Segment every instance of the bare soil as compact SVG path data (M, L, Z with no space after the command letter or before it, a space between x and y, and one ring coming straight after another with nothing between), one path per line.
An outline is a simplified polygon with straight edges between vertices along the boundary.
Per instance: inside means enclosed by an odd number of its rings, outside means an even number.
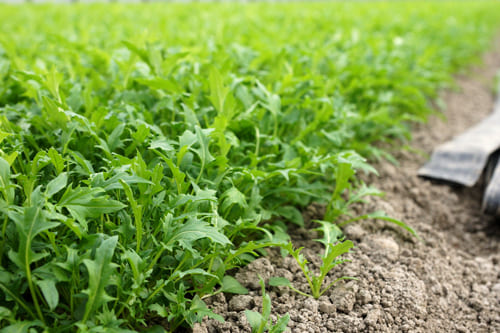
M500 39L494 51L484 55L483 65L457 77L458 89L443 91L440 97L447 106L443 113L446 118L434 117L426 124L415 126L411 147L426 154L405 150L394 152L399 165L384 161L375 165L381 176L365 176L367 182L386 192L385 198L372 198L362 209L369 211L384 209L388 215L402 220L416 230L423 240L419 241L396 226L381 221L363 221L348 225L344 230L347 237L355 242L356 249L347 256L353 261L337 267L329 276L330 280L344 275L358 277L357 281L341 282L318 300L305 297L283 287L267 287L273 303L272 316L290 314L291 319L288 325L291 332L500 332L500 220L481 214L482 185L472 188L454 187L440 183L434 183L417 177L417 171L425 162L435 146L448 140L484 118L493 108L494 99L492 90L494 77L500 67ZM209 300L210 306L227 320L224 324L210 319L194 327L194 332L251 332L244 313L245 309L260 311L262 302L257 274L267 279L273 276L285 276L300 290L307 290L306 281L291 257L284 258L273 248L267 257L258 259L236 273L236 278L251 291L248 295L218 295ZM304 254L313 262L318 262L317 253L323 250L322 245L313 240L318 236L306 228L293 230L292 235L295 246L305 246ZM322 216L324 208L314 204L304 214L307 221Z

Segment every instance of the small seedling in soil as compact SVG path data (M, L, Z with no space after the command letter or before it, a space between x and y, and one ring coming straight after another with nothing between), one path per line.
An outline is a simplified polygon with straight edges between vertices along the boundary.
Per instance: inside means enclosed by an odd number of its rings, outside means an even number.
M281 317L277 318L276 324L273 325L272 321L270 317L271 309L271 300L270 296L266 293L265 288L265 283L261 277L259 282L261 286L262 290L262 295L263 299L262 306L262 313L254 312L256 311L245 310L246 317L252 328L252 333L262 333L267 331L270 333L279 333L284 332L286 328L289 321L290 317L288 313Z
M286 286L298 293L302 295L317 299L332 287L336 283L341 280L352 279L357 279L353 277L341 277L331 282L325 287L323 287L324 282L327 275L332 269L338 265L350 261L345 259L338 259L339 256L348 252L354 246L351 240L340 241L341 231L337 226L323 221L316 221L321 223L321 227L317 229L323 232L323 238L317 240L325 245L325 251L321 257L322 263L321 263L319 275L317 275L309 268L307 259L301 253L303 247L295 250L291 242L280 247L293 257L300 267L310 287L311 294L303 292L294 287L289 280L283 277L279 277L271 278L270 283L273 286Z

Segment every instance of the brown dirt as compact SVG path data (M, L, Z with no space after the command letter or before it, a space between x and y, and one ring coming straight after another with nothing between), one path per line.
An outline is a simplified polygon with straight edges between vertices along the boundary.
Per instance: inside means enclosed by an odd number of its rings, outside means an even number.
M347 237L355 242L356 249L347 256L352 262L339 266L331 273L330 279L344 275L358 277L358 281L341 282L318 300L307 298L282 287L267 287L273 303L272 316L290 314L289 331L297 332L500 332L500 221L480 213L482 190L481 186L470 189L434 183L417 177L417 170L426 160L426 156L405 150L395 153L399 166L384 161L375 165L381 176L366 177L367 182L386 192L385 198L371 198L364 208L368 211L384 209L388 215L402 220L415 229L424 241L420 242L393 225L378 221L365 221L348 225L344 230ZM458 90L445 91L440 95L448 107L443 112L447 119L433 118L427 124L415 126L412 147L427 154L437 145L450 139L486 116L493 108L492 80L500 67L500 39L493 52L484 55L484 66L473 68L468 74L457 77ZM261 300L257 274L267 279L272 276L285 276L301 290L307 290L306 281L291 258L282 258L277 250L271 250L268 257L258 259L236 274L236 278L251 291L249 295L219 295L208 301L212 307L227 320L224 324L209 319L194 328L194 332L251 332L244 313L245 308L260 312ZM304 228L292 232L295 246L305 246L304 254L313 262L319 260L316 255L323 247L312 239L317 236ZM307 220L321 216L323 207L311 206L305 214Z

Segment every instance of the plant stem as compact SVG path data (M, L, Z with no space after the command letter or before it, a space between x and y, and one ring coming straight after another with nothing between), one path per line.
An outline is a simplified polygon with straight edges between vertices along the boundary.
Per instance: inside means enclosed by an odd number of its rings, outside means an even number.
M39 305L38 299L36 293L36 292L32 279L31 270L29 264L27 263L25 268L26 270L26 275L28 282L28 284L35 308L37 313L40 320L45 324L45 321ZM28 257L24 260L28 261Z

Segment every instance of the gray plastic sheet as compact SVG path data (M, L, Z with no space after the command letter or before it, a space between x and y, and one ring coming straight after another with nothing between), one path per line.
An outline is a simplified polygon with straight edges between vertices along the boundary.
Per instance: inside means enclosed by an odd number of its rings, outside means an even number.
M418 172L418 176L446 181L470 187L477 184L483 173L486 168L493 170L486 178L487 184L483 201L483 211L489 214L500 215L500 164L498 161L498 151L500 148L500 97L496 103L492 114L479 123L453 139L437 147L434 151L429 162L424 165Z
M443 180L467 186L472 186L476 184L488 162L490 155L500 148L500 106L498 102L493 113L478 124L461 134L457 136L452 140L441 145L436 148L431 157L430 161L421 168L418 173L420 176Z

